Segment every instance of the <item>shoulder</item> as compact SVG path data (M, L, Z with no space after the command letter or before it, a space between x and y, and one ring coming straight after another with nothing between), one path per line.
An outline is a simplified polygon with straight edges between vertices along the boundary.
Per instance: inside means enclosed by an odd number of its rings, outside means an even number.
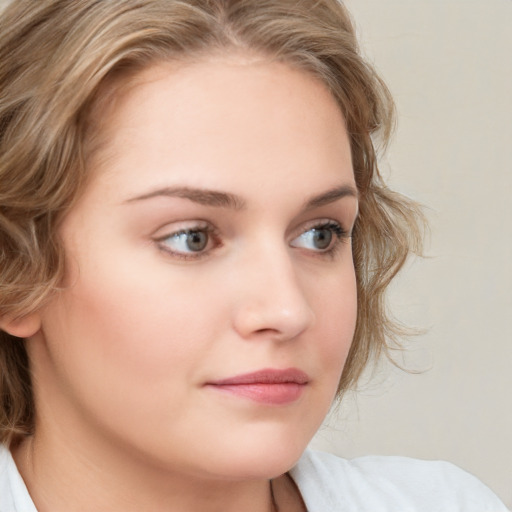
M377 512L393 511L410 512L506 512L507 510L495 494L476 478L450 463L439 461L425 461L402 457L393 457L371 456L347 460L323 452L307 451L291 473L310 511L362 512L366 511Z
M37 512L29 495L22 478L18 471L10 452L6 446L0 443L0 512Z
M10 488L10 469L9 464L10 454L8 450L4 445L0 443L0 512L6 512L11 509L14 509L14 504L12 500L12 494Z

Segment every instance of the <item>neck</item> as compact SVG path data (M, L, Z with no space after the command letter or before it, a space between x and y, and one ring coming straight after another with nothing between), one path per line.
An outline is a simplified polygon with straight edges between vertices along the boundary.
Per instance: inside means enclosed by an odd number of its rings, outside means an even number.
M282 489L278 479L272 488L267 479L217 480L178 474L164 469L141 465L136 459L130 464L127 460L115 459L112 453L102 451L98 454L83 446L78 450L74 444L72 451L59 443L49 443L42 434L28 439L13 451L15 461L39 512L62 512L76 509L78 502L82 511L122 510L126 512L149 510L156 512L250 512L286 511L278 505ZM275 493L273 504L271 489Z

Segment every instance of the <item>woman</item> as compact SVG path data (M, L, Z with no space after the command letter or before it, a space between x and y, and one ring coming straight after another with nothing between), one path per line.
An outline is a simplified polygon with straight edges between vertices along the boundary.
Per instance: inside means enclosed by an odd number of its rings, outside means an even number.
M335 1L91 0L17 0L4 12L0 27L1 148L0 152L2 264L1 273L1 402L0 511L120 510L286 512L308 510L505 510L496 497L474 478L449 465L392 458L369 458L348 462L328 455L303 452L337 396L354 384L370 358L385 351L396 330L384 312L383 292L411 251L419 249L416 205L386 188L378 174L372 138L388 139L394 110L386 87L359 55L350 21L344 7Z

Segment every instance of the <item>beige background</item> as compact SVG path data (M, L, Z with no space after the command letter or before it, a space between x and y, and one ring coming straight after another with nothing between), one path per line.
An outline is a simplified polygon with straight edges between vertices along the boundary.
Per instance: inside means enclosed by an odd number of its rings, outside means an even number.
M389 84L399 107L399 127L383 170L394 187L428 205L431 230L427 259L413 262L391 293L396 314L404 321L429 330L411 343L405 358L410 368L431 368L421 375L409 375L384 364L356 397L350 397L317 436L314 446L348 457L363 454L393 454L452 461L481 478L512 508L512 79L512 0L351 0L346 2L354 17L364 49Z

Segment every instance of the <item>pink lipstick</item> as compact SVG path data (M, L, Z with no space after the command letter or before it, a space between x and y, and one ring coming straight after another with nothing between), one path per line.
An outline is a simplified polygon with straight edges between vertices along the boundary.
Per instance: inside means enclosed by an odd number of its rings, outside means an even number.
M207 386L219 391L229 393L261 403L271 405L283 405L291 403L299 399L309 381L308 375L304 372L295 368L281 369L265 369L250 373L240 375L217 381L207 383Z

